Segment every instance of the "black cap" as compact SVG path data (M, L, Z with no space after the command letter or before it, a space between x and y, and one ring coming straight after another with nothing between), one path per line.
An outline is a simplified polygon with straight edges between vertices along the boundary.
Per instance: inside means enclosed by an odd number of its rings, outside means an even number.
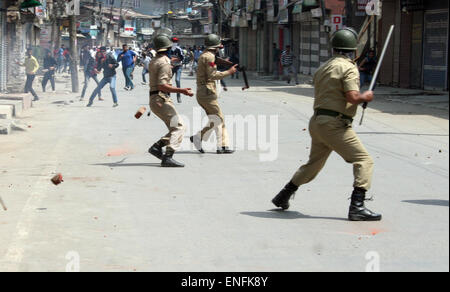
M100 47L100 51L107 51L107 48L105 46L101 46L103 47Z

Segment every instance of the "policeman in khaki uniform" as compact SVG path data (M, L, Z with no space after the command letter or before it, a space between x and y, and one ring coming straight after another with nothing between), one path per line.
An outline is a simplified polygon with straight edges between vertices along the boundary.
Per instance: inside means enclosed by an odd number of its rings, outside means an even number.
M323 167L332 151L336 152L347 162L353 164L354 179L353 190L348 218L352 221L379 221L383 217L367 209L364 204L366 191L370 189L373 169L373 161L351 126L359 104L372 101L373 97L373 91L367 91L361 94L359 84L359 73L357 67L350 57L356 49L357 43L357 33L349 27L336 32L332 40L335 56L318 69L314 77L315 97L314 109L315 113L310 121L309 129L312 140L311 151L309 161L296 172L292 179L272 201L274 205L283 209L289 209L289 200L295 193L300 186L309 182L314 179Z
M157 54L152 60L149 65L150 79L150 105L151 111L157 115L166 125L170 132L163 137L149 149L149 153L162 160L161 167L185 167L182 163L177 162L173 158L175 151L179 148L182 141L185 129L182 121L178 114L170 97L170 93L180 93L189 96L193 96L193 91L189 88L176 88L171 85L172 73L171 61L167 55L168 49L172 46L172 42L168 36L164 34L160 34L154 38L154 44ZM162 147L167 147L163 155Z
M205 42L206 50L200 57L198 61L197 78L197 100L199 104L205 111L209 118L208 125L196 135L189 138L199 152L204 153L202 146L202 141L207 141L214 130L217 137L217 154L230 154L234 152L229 147L228 133L224 121L224 116L217 101L218 95L215 81L220 80L237 72L237 65L234 66L227 71L221 72L217 71L217 65L215 64L217 51L223 47L221 43L220 37L214 34L210 34L206 37Z

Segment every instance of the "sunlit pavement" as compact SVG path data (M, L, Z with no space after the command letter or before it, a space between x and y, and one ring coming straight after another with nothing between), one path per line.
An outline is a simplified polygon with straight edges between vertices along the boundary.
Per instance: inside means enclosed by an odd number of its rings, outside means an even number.
M207 153L202 155L192 149L187 137L201 128L200 110L194 98L183 97L183 104L175 104L188 127L183 147L174 157L187 165L185 169L164 169L159 166L159 161L147 153L147 149L168 131L155 115L133 118L140 106L148 106L148 86L141 85L140 68L134 75L136 89L130 92L123 90L124 82L120 69L118 83L119 108L113 108L108 86L103 89L105 101L95 101L93 107L86 108L87 100L80 102L76 94L47 94L21 119L31 127L26 131L0 137L0 194L9 211L0 210L0 271L131 271L449 271L449 141L448 112L381 100L371 104L362 126L358 126L359 114L353 126L375 160L373 188L368 195L375 197L368 207L384 215L384 221L372 223L354 223L346 220L352 184L352 167L333 153L321 174L311 184L301 187L287 212L274 211L270 201L308 157L310 144L308 121L312 113L312 88L308 85L288 86L283 83L252 79L250 90L242 92L243 81L227 79L229 90L222 93L221 106L231 122L228 126L237 152L229 156L215 155L214 143L206 143ZM58 172L65 178L61 185L55 187L50 180ZM196 89L194 79L184 74L182 85ZM240 121L250 122L249 131L232 126ZM87 95L94 90L92 81Z

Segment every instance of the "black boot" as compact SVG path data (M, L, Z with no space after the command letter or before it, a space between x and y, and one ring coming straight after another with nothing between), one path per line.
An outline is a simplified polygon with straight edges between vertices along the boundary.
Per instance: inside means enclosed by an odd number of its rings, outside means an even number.
M236 151L229 149L229 147L221 147L223 148L218 148L217 150L217 154L232 154Z
M351 221L379 221L383 218L381 214L377 214L366 208L364 203L366 199L365 197L366 190L359 188L355 188L352 195L348 218Z
M182 103L181 96L179 95L178 94L177 99L178 103Z
M151 154L157 158L161 160L162 160L163 156L163 153L162 148L163 146L161 141L160 141L156 143L148 150L150 154Z
M292 196L293 196L298 189L296 185L291 182L289 182L281 191L272 201L273 204L277 207L279 207L283 209L283 210L287 210L290 206L289 201L291 197Z
M173 154L175 153L169 152L165 152L167 153L163 156L161 166L164 167L174 167L172 168L179 167L184 167L185 165L173 159Z
M206 152L202 149L202 143L200 138L197 137L199 136L191 136L190 139L191 143L193 143L195 147L199 152L203 154L204 153Z

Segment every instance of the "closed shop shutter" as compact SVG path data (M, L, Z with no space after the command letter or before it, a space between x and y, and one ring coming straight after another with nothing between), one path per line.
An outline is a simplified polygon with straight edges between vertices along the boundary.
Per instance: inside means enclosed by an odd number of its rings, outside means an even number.
M6 31L6 17L5 12L0 12L0 92L2 92L6 90L7 77L7 68L6 64L7 60L6 56L7 52Z
M301 44L300 67L300 73L307 75L313 75L320 66L321 62L321 38L320 25L318 20L310 20L312 21L301 22Z
M423 77L424 88L428 90L444 90L448 88L447 80L448 68L448 10L436 10L432 11L426 11L424 23L425 27L424 32L424 54Z

